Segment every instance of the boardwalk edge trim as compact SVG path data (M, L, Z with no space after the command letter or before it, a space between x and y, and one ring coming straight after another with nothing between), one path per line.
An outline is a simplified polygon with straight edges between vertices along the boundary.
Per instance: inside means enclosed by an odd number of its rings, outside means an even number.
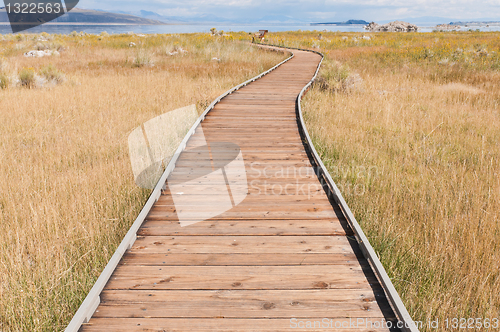
M197 128L205 118L205 117L223 98L266 75L273 71L294 57L293 53L289 52L290 54L288 58L266 71L238 85L223 93L212 102L199 117L183 139L156 185L138 216L134 222L102 272L92 288L67 326L64 332L76 332L80 330L81 325L88 322L94 313L100 303L100 295L126 251L132 247L137 237L136 233L142 225L146 217L154 204L158 200L165 185L166 179L175 167L175 164L180 154L185 148L188 140L195 132ZM288 52L282 49L279 51Z

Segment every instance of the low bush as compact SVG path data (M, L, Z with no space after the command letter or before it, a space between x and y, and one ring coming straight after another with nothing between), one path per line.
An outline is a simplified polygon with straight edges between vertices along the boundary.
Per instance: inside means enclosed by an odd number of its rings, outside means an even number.
M0 89L5 89L9 86L10 82L10 81L9 77L5 74L0 72Z
M64 79L64 75L56 68L52 64L48 64L50 65L45 66L40 69L40 75L46 79L47 81L51 81L55 83L62 83Z
M33 68L23 68L19 74L19 81L21 86L28 88L33 88L35 85L35 72Z

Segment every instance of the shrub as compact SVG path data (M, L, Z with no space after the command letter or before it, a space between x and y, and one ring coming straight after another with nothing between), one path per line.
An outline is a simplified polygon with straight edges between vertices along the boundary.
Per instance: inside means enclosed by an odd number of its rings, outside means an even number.
M56 68L51 64L45 66L40 69L40 75L46 79L48 81L52 81L56 83L60 83L63 82L64 78L63 74Z
M320 74L315 83L318 84L321 90L330 90L334 92L344 91L346 88L346 84L348 79L350 75L350 71L347 65L342 65L336 62L324 61L322 67Z
M153 64L150 53L143 49L139 49L134 60L133 66L135 67L152 66Z
M10 81L9 77L5 74L0 72L0 89L5 89L9 86L10 82Z
M33 88L35 85L35 72L33 68L23 68L19 74L19 78L21 86L28 88Z
M58 41L55 41L49 44L49 49L61 52L62 50L63 52L66 48L66 46L62 43Z
M48 44L39 42L40 43L35 44L34 49L36 50L40 50L38 51L43 50L41 51L48 49L49 49L49 45Z
M51 50L60 52L65 50L65 45L58 41L53 41L55 42L38 42L32 47L36 50Z
M8 65L8 64L5 60L4 58L0 57L0 72L4 72L6 69Z

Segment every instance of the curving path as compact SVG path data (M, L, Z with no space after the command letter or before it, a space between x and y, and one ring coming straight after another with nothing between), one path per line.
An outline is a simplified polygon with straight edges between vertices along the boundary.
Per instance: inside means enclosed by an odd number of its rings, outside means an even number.
M296 98L300 91L312 78L321 58L317 54L294 50L295 57L276 70L223 99L207 116L201 127L190 139L168 179L169 183L189 181L203 175L201 169L207 163L195 148L206 141L214 146L216 142L232 142L240 147L245 164L249 195L238 205L216 217L185 227L180 227L172 195L168 188L153 207L139 231L135 244L125 254L100 296L101 302L90 321L82 326L81 331L291 331L301 327L310 327L307 331L375 331L382 320L394 320L394 314L377 279L363 256L340 209L329 201L315 174L298 129L296 111ZM211 205L214 198L201 191L193 202L201 211Z

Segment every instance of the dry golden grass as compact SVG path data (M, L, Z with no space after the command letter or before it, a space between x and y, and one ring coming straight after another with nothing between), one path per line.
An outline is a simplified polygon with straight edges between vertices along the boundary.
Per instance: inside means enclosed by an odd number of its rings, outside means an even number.
M317 149L376 250L413 318L424 323L422 331L436 331L424 324L439 319L439 331L452 331L452 318L498 319L500 315L500 59L500 33L475 33L369 34L371 40L360 40L361 34L323 34L322 42L317 40L317 33L276 35L269 37L284 44L318 49L326 53L325 66L321 73L325 80L332 79L329 89L324 83L315 85L304 98L305 119ZM337 89L356 73L364 80L344 89ZM474 330L496 330L478 327ZM349 36L348 41L342 40L341 36Z
M63 330L90 289L143 205L149 193L135 186L128 155L127 136L134 128L159 114L194 103L200 111L222 92L281 61L285 55L258 50L246 44L204 34L138 37L129 35L113 36L75 36L44 36L47 42L38 42L39 35L19 35L0 38L1 73L12 78L9 87L0 91L0 267L0 331L46 331ZM38 76L41 69L51 64L65 76L62 84L39 83L32 89L21 87L14 81L22 68L31 68ZM40 58L25 58L22 53L36 48L38 43L49 44L48 48L60 50L60 55ZM180 46L189 53L170 56L166 53ZM140 66L133 65L138 56L144 57ZM137 47L130 47L129 42L135 42ZM211 61L215 56L221 61Z

